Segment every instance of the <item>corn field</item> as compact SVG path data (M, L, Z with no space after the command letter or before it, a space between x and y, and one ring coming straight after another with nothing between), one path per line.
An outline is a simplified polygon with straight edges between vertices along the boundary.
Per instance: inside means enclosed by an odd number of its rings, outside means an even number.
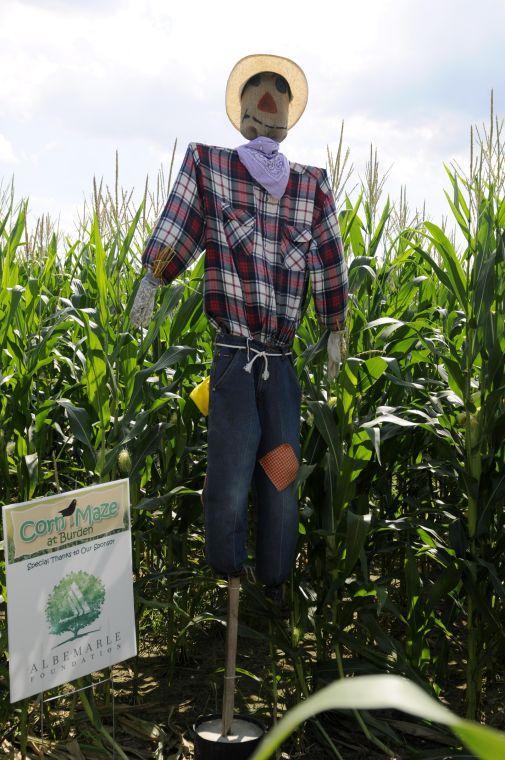
M299 473L299 551L289 584L290 620L270 620L260 588L251 579L242 586L238 654L237 709L257 715L270 727L288 710L334 681L373 674L402 676L462 717L505 730L505 413L504 384L505 219L503 123L494 115L492 93L489 124L471 128L468 169L446 164L447 221L440 225L409 209L404 192L397 203L386 199L377 157L371 152L365 179L350 193L347 188L354 172L342 142L328 160L349 269L349 356L333 382L325 377L326 341L309 295L293 348L303 392L301 429L302 463ZM62 239L48 218L41 217L33 231L27 225L28 201L15 202L13 185L0 194L0 504L7 504L124 477L130 480L138 657L113 667L116 696L115 739L112 735L110 685L44 705L44 738L40 740L41 710L35 699L9 703L5 565L0 550L0 756L23 757L90 758L116 757L191 758L188 729L197 714L220 710L227 592L205 564L201 492L206 469L206 420L188 394L208 375L214 337L201 305L204 255L183 276L159 291L157 310L147 331L133 328L128 317L137 287L142 248L166 198L175 167L173 155L168 178L161 172L152 191L148 182L138 209L116 179L113 190L95 184L72 239ZM459 736L440 724L387 708L326 710L301 723L276 751L279 758L435 758L474 757Z

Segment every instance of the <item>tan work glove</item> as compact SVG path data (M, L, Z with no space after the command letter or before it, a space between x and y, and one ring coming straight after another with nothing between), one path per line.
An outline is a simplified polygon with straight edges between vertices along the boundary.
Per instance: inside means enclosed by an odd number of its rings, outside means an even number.
M327 375L329 380L333 380L337 375L340 370L340 365L347 359L348 353L348 349L345 329L337 331L332 331L329 336L327 344L328 362Z
M147 273L140 282L130 313L131 322L137 327L147 327L152 317L156 293L156 289L163 284L162 280L154 276L150 268Z

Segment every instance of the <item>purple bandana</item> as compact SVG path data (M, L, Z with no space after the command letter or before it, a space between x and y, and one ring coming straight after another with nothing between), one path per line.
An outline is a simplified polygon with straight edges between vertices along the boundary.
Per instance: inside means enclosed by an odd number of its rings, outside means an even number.
M279 143L271 138L262 136L258 137L236 148L240 160L246 167L252 176L275 198L280 199L285 191L290 173L289 161L284 154L278 152Z

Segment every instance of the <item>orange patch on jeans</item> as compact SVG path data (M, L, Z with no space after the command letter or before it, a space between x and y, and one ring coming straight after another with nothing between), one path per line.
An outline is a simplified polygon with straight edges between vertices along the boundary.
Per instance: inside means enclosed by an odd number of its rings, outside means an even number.
M298 459L292 446L288 443L284 443L271 450L258 460L269 478L278 491L282 490L295 480L299 467Z

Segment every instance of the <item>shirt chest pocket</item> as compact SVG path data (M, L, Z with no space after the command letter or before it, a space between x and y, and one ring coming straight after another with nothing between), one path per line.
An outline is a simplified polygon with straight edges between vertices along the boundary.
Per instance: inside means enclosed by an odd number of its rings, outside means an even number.
M303 272L306 267L307 257L312 240L312 235L310 229L289 225L284 225L282 231L280 245L283 265L288 269Z
M235 207L225 201L221 201L221 207L224 230L229 248L234 252L244 253L248 255L252 255L254 248L254 236L256 224L256 220L254 215L244 209Z

